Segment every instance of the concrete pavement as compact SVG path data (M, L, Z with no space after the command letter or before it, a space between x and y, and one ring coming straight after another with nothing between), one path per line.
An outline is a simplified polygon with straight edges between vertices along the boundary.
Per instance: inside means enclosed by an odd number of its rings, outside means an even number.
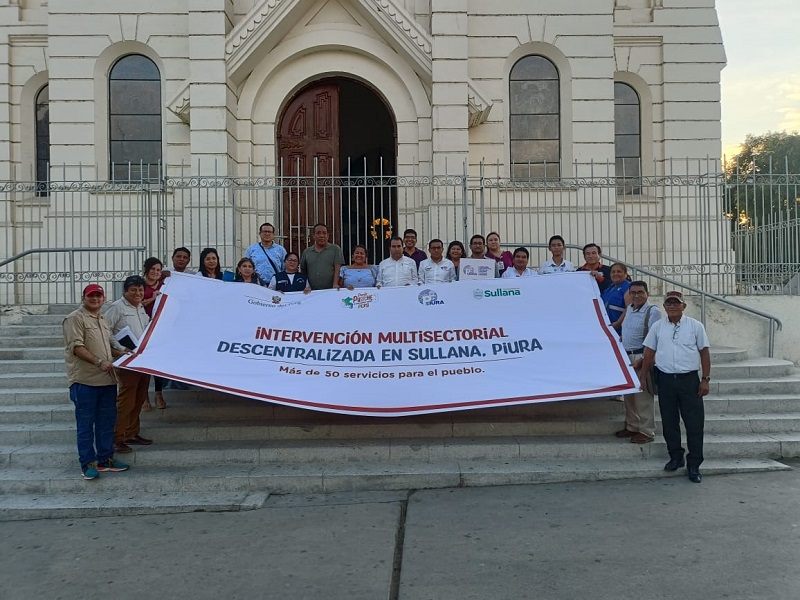
M273 496L258 510L235 513L207 513L29 521L0 523L0 599L113 598L117 600L153 598L412 600L483 599L698 599L797 600L800 596L800 461L791 461L792 471L706 477L701 485L691 484L684 475L661 479L395 492Z

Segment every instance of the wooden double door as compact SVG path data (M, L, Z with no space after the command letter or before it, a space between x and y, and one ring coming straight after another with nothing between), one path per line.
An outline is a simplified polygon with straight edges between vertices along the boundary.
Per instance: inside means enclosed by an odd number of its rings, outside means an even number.
M285 108L278 128L279 170L282 177L282 241L287 248L300 253L313 242L313 225L324 222L328 227L331 242L341 245L347 258L356 243L367 245L370 259L381 259L386 252L383 246L389 244L382 235L374 236L371 230L376 219L385 217L394 222L397 214L395 203L396 187L392 178L378 176L386 162L391 162L391 174L394 168L396 142L393 119L382 100L366 86L350 80L336 79L317 82L300 91ZM339 156L344 147L349 156Z

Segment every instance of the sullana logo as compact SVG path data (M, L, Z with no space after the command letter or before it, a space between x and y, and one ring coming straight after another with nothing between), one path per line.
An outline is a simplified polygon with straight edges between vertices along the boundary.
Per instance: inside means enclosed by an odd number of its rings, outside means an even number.
M509 288L505 289L501 288L495 289L477 289L473 290L473 297L477 299L503 297L516 296L521 296L521 291L517 288Z

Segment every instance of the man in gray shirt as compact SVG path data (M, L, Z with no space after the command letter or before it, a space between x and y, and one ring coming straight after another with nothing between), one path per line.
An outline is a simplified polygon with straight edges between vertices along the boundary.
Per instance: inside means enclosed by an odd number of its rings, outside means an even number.
M143 405L148 398L150 375L117 367L116 376L119 384L116 398L117 414L114 437L114 447L116 453L128 453L132 451L129 445L151 445L153 440L140 436L140 413ZM105 315L113 336L118 334L127 327L139 343L150 320L142 304L144 295L145 281L141 276L135 275L127 278L123 285L123 298L112 303ZM122 352L135 350L134 341L128 337L123 341L128 345L124 346L112 337L112 347Z
M638 373L641 369L644 350L643 343L652 325L662 317L659 309L648 301L648 287L645 281L633 281L628 292L632 303L627 306L622 322L622 342L632 366ZM618 438L630 438L631 443L645 444L653 441L655 430L655 407L652 386L645 386L645 389L637 393L624 395L625 413L625 427L615 433Z

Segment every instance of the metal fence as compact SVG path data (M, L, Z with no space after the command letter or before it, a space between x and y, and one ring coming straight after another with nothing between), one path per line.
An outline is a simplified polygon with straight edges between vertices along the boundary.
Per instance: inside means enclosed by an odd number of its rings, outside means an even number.
M578 265L583 261L578 248L589 241L601 245L606 260L621 260L635 267L716 294L799 293L798 215L785 207L797 201L799 176L762 176L741 182L698 164L693 175L685 167L659 177L618 178L592 173L587 177L517 181L498 176L499 170L481 165L472 175L416 177L348 175L334 178L277 176L207 177L201 175L169 177L155 183L71 182L3 182L0 191L0 304L75 302L87 281L116 282L140 270L146 256L158 256L169 269L172 249L181 245L191 249L194 268L201 248L216 247L224 267L231 268L257 238L261 222L274 223L278 242L300 252L309 244L314 223L327 222L333 239L349 257L355 244L364 244L373 263L388 255L388 238L409 228L417 230L420 247L433 238L466 242L473 233L499 232L504 248L530 247L532 267L547 259L547 239L560 233L571 246L567 258ZM771 197L783 198L784 210L755 210ZM664 286L663 280L652 278L655 293ZM781 185L781 196L772 187Z

